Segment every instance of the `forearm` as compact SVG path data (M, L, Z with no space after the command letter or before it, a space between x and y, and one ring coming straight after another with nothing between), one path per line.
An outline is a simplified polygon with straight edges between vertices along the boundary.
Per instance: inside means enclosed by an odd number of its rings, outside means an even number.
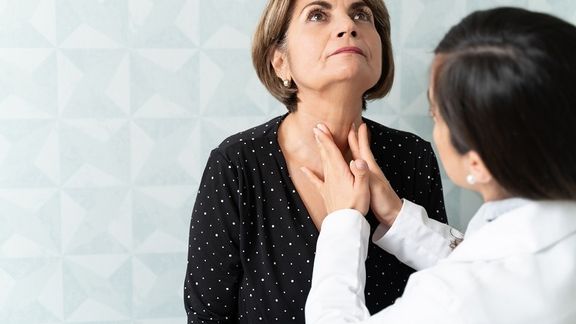
M448 256L452 251L457 238L463 238L462 234L448 225L437 221L428 217L425 209L407 200L403 200L403 205L401 210L391 227L383 225L379 226L372 237L373 242L388 252L396 256L399 260L417 270L421 270L434 265L440 260Z
M361 213L355 210L347 209L337 211L327 216L322 225L320 235L318 240L312 280L312 286L306 304L306 323L332 323L330 324L357 322L369 318L369 313L365 306L364 296L365 276L365 261L367 254L370 229L368 224Z

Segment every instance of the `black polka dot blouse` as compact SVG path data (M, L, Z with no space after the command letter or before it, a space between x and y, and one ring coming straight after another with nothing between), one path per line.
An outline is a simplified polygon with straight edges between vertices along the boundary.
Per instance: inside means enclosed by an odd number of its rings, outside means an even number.
M192 214L190 228L188 261L184 290L185 306L189 323L304 323L304 306L310 286L318 232L291 180L277 138L278 127L284 117L277 117L264 124L230 137L211 152L199 188ZM425 207L429 216L446 223L441 183L437 161L429 143L413 134L388 128L364 118L371 133L371 148L380 166L399 196ZM370 243L366 268L366 305L372 314L393 303L402 293L408 277L414 270L398 261L395 257ZM374 231L378 224L371 211L367 217Z

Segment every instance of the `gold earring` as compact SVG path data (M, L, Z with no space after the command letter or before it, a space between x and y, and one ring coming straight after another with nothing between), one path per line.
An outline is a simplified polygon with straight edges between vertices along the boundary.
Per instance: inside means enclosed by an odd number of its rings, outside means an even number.
M283 82L284 87L288 87L286 88L290 87L291 83L292 82L288 79L284 79Z

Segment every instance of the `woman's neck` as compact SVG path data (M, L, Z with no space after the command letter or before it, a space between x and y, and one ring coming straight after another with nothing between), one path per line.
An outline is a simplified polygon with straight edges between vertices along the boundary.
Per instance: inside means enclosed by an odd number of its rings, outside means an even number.
M321 170L321 164L319 151L314 137L313 128L320 123L325 124L329 129L336 144L339 148L345 158L350 159L351 155L349 149L347 137L353 122L357 127L362 121L361 117L362 109L362 102L361 98L357 98L351 99L344 96L335 97L317 96L306 96L301 97L296 111L289 114L282 123L279 130L279 140L285 155L290 159L313 169Z

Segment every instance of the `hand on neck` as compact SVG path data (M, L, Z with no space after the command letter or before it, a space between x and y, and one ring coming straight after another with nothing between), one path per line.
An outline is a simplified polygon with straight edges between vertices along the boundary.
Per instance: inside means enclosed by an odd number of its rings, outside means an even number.
M318 123L323 123L328 127L337 145L344 154L348 149L348 143L347 138L350 128L354 123L357 127L362 121L362 101L361 96L351 96L344 93L336 93L317 95L313 93L306 95L302 94L296 112L293 113L293 117L297 122L298 125L306 126L313 138L311 131Z
M332 134L334 141L346 159L351 158L347 137L353 123L357 126L362 122L362 102L361 98L357 97L353 100L345 98L337 98L338 100L323 97L318 98L302 97L295 112L290 113L283 122L280 127L279 136L284 152L297 160L302 161L310 168L316 169L321 167L319 151L314 137L313 128L321 123L327 126Z

